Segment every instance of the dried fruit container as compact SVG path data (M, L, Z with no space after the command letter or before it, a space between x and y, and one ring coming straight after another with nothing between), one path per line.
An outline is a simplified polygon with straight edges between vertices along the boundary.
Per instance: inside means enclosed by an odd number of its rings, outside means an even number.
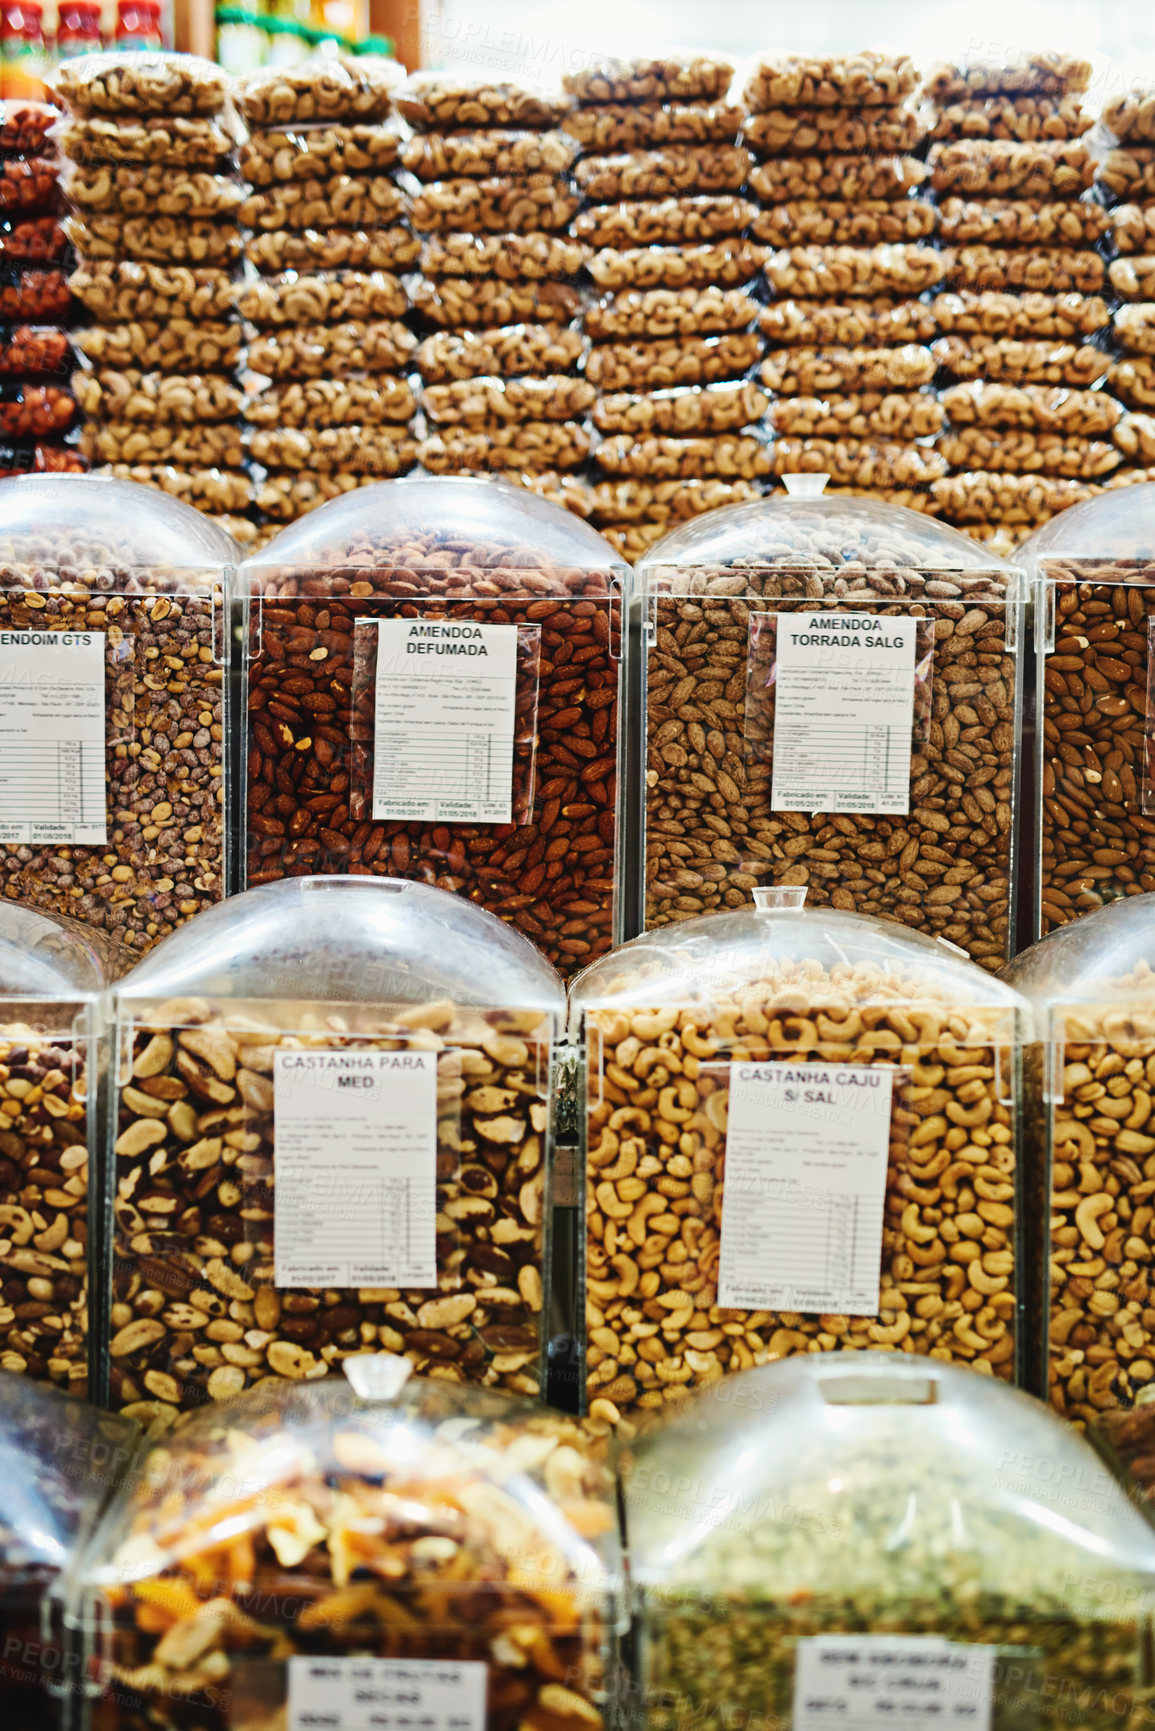
M811 1357L766 1366L700 1393L674 1421L639 1443L624 1505L632 1578L639 1595L640 1685L657 1731L685 1731L703 1723L879 1724L902 1722L1028 1728L1077 1722L1089 1731L1108 1731L1144 1711L1150 1684L1150 1606L1155 1577L1155 1538L1084 1441L1023 1394L928 1358L898 1359L865 1355L855 1360Z
M584 1056L586 1400L592 1418L636 1425L723 1376L788 1355L867 1350L930 1354L1011 1381L1020 1370L1022 1214L1018 1053L1028 1015L1022 998L946 944L861 915L801 907L805 887L756 889L756 906L663 927L625 945L584 973L571 989L571 1030Z
M186 1415L142 1463L69 1583L69 1616L101 1691L89 1707L89 1731L175 1731L194 1723L205 1731L240 1731L260 1725L430 1724L472 1731L592 1731L601 1724L607 1662L618 1631L620 1570L614 1472L594 1460L577 1422L497 1391L417 1378L402 1384L407 1362L381 1355L349 1362L351 1389L340 1376L301 1386L273 1381L212 1412Z
M63 1652L61 1625L52 1600L64 1572L90 1534L103 1507L130 1466L139 1438L139 1427L123 1417L115 1417L61 1391L33 1385L21 1377L0 1371L0 1694L3 1700L5 1731L58 1731L65 1719L67 1700L78 1681Z
M461 898L407 880L340 877L288 880L234 897L170 940L119 985L114 1003L118 1072L109 1141L116 1147L110 1354L112 1405L149 1419L239 1392L269 1375L308 1382L353 1354L386 1350L405 1354L430 1375L536 1395L541 1384L550 1251L551 1085L554 1045L565 1017L562 982L527 939Z
M410 877L468 897L528 934L563 973L591 961L620 936L619 835L614 813L621 746L622 613L629 570L597 532L561 508L502 481L462 477L386 481L332 502L286 530L242 566L241 583L246 602L247 779L241 819L248 885L308 874L352 872Z
M142 952L224 894L225 635L223 593L238 551L234 542L198 512L144 486L81 475L44 474L9 479L0 491L0 696L6 752L0 779L0 862L4 896L47 913L69 915L110 935L131 952Z
M1032 1212L1050 1227L1038 1246L1040 1266L1031 1277L1031 1309L1038 1312L1041 1328L1029 1385L1048 1397L1059 1412L1081 1426L1111 1409L1129 1407L1155 1387L1155 1288L1151 1274L1155 1176L1155 895L1144 895L1100 909L1054 931L1016 958L1003 976L1033 1003L1037 1043L1028 1056L1030 1167L1041 1192Z
M1150 694L1152 632L1155 627L1155 484L1112 490L1051 520L1022 545L1017 556L1036 587L1037 709L1037 794L1031 818L1036 827L1031 840L1037 911L1031 936L1046 933L1114 900L1155 890L1155 783L1151 780L1155 714Z
M8 903L0 903L0 1369L56 1384L81 1397L89 1390L89 1256L95 1252L96 1227L90 1232L89 1194L100 1190L89 1174L99 1135L96 1095L101 1068L101 1030L98 999L116 964L116 953L97 932Z
M1021 692L1023 580L979 544L908 509L874 500L810 496L823 477L789 477L790 493L712 512L668 535L637 565L637 595L645 630L643 694L647 750L642 818L646 863L645 928L743 905L755 884L807 885L811 902L890 919L955 943L986 967L998 969L1012 952L1012 873Z

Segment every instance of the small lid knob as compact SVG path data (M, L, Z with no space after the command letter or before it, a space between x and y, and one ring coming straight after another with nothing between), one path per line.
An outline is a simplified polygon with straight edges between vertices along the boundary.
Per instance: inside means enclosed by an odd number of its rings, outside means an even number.
M342 1368L347 1379L356 1394L364 1400L383 1401L395 1400L402 1391L412 1372L412 1362L405 1357L389 1353L355 1355L343 1361Z
M815 498L822 495L830 478L829 473L799 473L782 476L785 489L791 497L802 498Z
M755 887L752 894L756 909L763 911L797 910L803 908L807 894L807 886L779 884Z

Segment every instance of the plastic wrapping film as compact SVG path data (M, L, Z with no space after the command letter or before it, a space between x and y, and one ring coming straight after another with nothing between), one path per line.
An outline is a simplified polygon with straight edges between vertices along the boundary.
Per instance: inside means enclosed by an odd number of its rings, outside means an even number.
M242 179L255 188L327 178L338 174L375 175L392 169L401 152L401 139L395 126L383 123L352 123L320 122L296 126L254 128L238 149L238 165Z
M1055 385L1068 384L1086 389L1105 378L1110 366L1110 357L1105 350L1092 345L1057 342L1050 339L1026 340L1016 338L950 335L938 338L930 347L942 369L957 379L1018 382Z

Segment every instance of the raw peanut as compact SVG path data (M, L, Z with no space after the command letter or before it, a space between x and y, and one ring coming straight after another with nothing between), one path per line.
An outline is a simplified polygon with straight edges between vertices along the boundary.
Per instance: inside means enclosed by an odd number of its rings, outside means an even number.
M459 178L483 179L491 176L566 175L577 154L577 143L564 132L482 130L447 134L416 134L401 147L401 164L421 181L430 182Z
M579 72L565 75L562 81L565 92L584 105L657 102L704 103L725 99L733 73L733 65L719 57L703 54L671 55L645 56L632 59L605 58Z
M1100 296L1073 294L1052 295L1037 293L1015 294L993 291L964 290L937 295L932 305L932 317L941 332L975 336L1070 340L1094 335L1109 326L1111 315L1107 301Z
M869 51L851 55L825 58L787 55L763 58L751 73L743 93L747 106L755 112L784 107L863 108L892 107L913 91L919 79L910 58Z
M1001 472L969 472L934 481L931 490L945 519L959 524L999 522L1039 524L1045 522L1061 511L1092 498L1099 489L1086 482L1040 474L1027 475Z
M782 156L796 158L834 154L859 157L884 156L913 150L925 135L925 123L916 110L903 106L842 107L830 108L791 106L746 115L742 131L742 143L757 155L767 158Z
M1026 142L1049 140L1057 142L1081 138L1093 125L1092 117L1085 113L1077 96L995 96L961 97L939 109L932 137L938 139L1004 139Z
M564 116L561 127L585 150L606 152L671 145L735 143L744 120L742 109L719 102L663 102L610 103L575 108Z
M999 61L975 58L954 64L941 64L933 70L924 87L925 94L938 104L984 96L1007 95L1036 97L1081 94L1089 88L1092 70L1090 62L1056 52L1047 51L1024 53Z
M400 140L396 129L383 124L361 124L313 126L301 131L283 127L255 129L239 149L238 160L241 176L252 186L264 188L287 182L321 180L340 174L377 175L392 167L400 152Z
M1088 344L1077 345L1045 339L1035 340L982 336L968 337L951 335L940 338L931 345L932 351L943 370L960 379L1008 380L1047 384L1069 384L1089 388L1106 375L1110 362L1104 351Z

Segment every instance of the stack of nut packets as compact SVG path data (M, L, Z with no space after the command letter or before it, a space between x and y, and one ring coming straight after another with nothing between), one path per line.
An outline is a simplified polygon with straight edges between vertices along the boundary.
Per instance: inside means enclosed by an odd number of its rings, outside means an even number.
M557 128L566 106L558 96L503 82L431 74L412 77L400 94L397 106L414 131L401 156L411 177L411 222L421 237L421 274L413 299L424 334L416 355L426 427L418 453L429 474L494 473L575 506L582 492L571 479L588 454L590 440L584 417L594 393L577 371L583 345L576 319L581 300L574 281L587 252L567 231L579 204L572 181L573 140Z
M0 476L37 472L58 472L84 469L84 459L64 441L76 417L76 402L69 385L73 354L66 326L70 303L61 257L67 243L59 220L61 205L56 147L49 133L58 114L45 104L16 100L0 104L0 401Z
M570 231L593 251L588 268L593 287L585 312L587 380L596 394L591 416L597 434L592 516L623 556L634 560L673 526L708 509L756 496L768 462L764 439L757 428L769 401L752 376L762 349L750 287L764 253L745 237L755 209L743 192L751 160L738 141L742 111L726 101L734 69L722 59L695 53L673 53L631 60L600 60L563 80L576 106L564 124L583 152L575 171L584 204Z
M409 301L400 273L415 262L419 246L405 220L407 200L395 173L401 137L393 118L393 96L404 73L394 61L321 52L295 65L266 67L238 81L237 103L248 133L240 148L240 168L248 191L239 214L245 233L246 276L237 300L249 336L245 410L256 483L256 505L265 529L287 523L344 492L409 470L416 460L415 399L408 377L415 340L403 321Z
M1107 485L1114 486L1155 479L1155 85L1135 86L1106 103L1092 141L1096 156L1096 194L1110 209L1109 243L1114 255L1107 269L1115 303L1111 334L1114 353L1107 382L1111 391L1127 409L1114 428L1113 439L1126 466L1116 470Z
M947 274L935 311L939 335L933 346L946 384L940 396L949 421L938 447L954 472L931 488L944 518L1005 553L1053 514L1092 495L1122 459L1111 439L1122 410L1099 388L1109 361L1094 339L1108 322L1105 261L1097 249L1109 224L1108 213L1090 194L1095 165L1084 136L1089 124L1080 99L1090 80L1089 63L1055 53L1038 53L1005 62L974 61L937 68L924 91L937 116L928 157Z
M920 509L929 509L928 484L946 471L931 443L942 417L932 388L936 364L927 344L934 327L921 295L938 281L943 266L933 245L935 210L922 191L927 169L914 155L926 128L909 101L918 77L908 57L871 51L828 58L767 55L757 63L745 88L744 142L761 159L749 183L761 206L751 233L772 249L764 270L770 298L760 321L769 346L760 377L773 398L768 420L774 434L772 461L774 474L827 473L831 491L861 493Z
M219 66L191 56L146 51L83 56L63 63L55 77L55 93L69 111L59 130L59 145L67 161L63 179L71 214L64 225L78 257L70 283L90 319L74 335L81 366L72 382L87 422L81 440L85 456L118 477L153 485L239 529L251 499L251 483L244 464L240 422L241 394L236 379L242 337L233 310L233 275L242 250L237 211L243 196L232 168L233 137L226 75Z

